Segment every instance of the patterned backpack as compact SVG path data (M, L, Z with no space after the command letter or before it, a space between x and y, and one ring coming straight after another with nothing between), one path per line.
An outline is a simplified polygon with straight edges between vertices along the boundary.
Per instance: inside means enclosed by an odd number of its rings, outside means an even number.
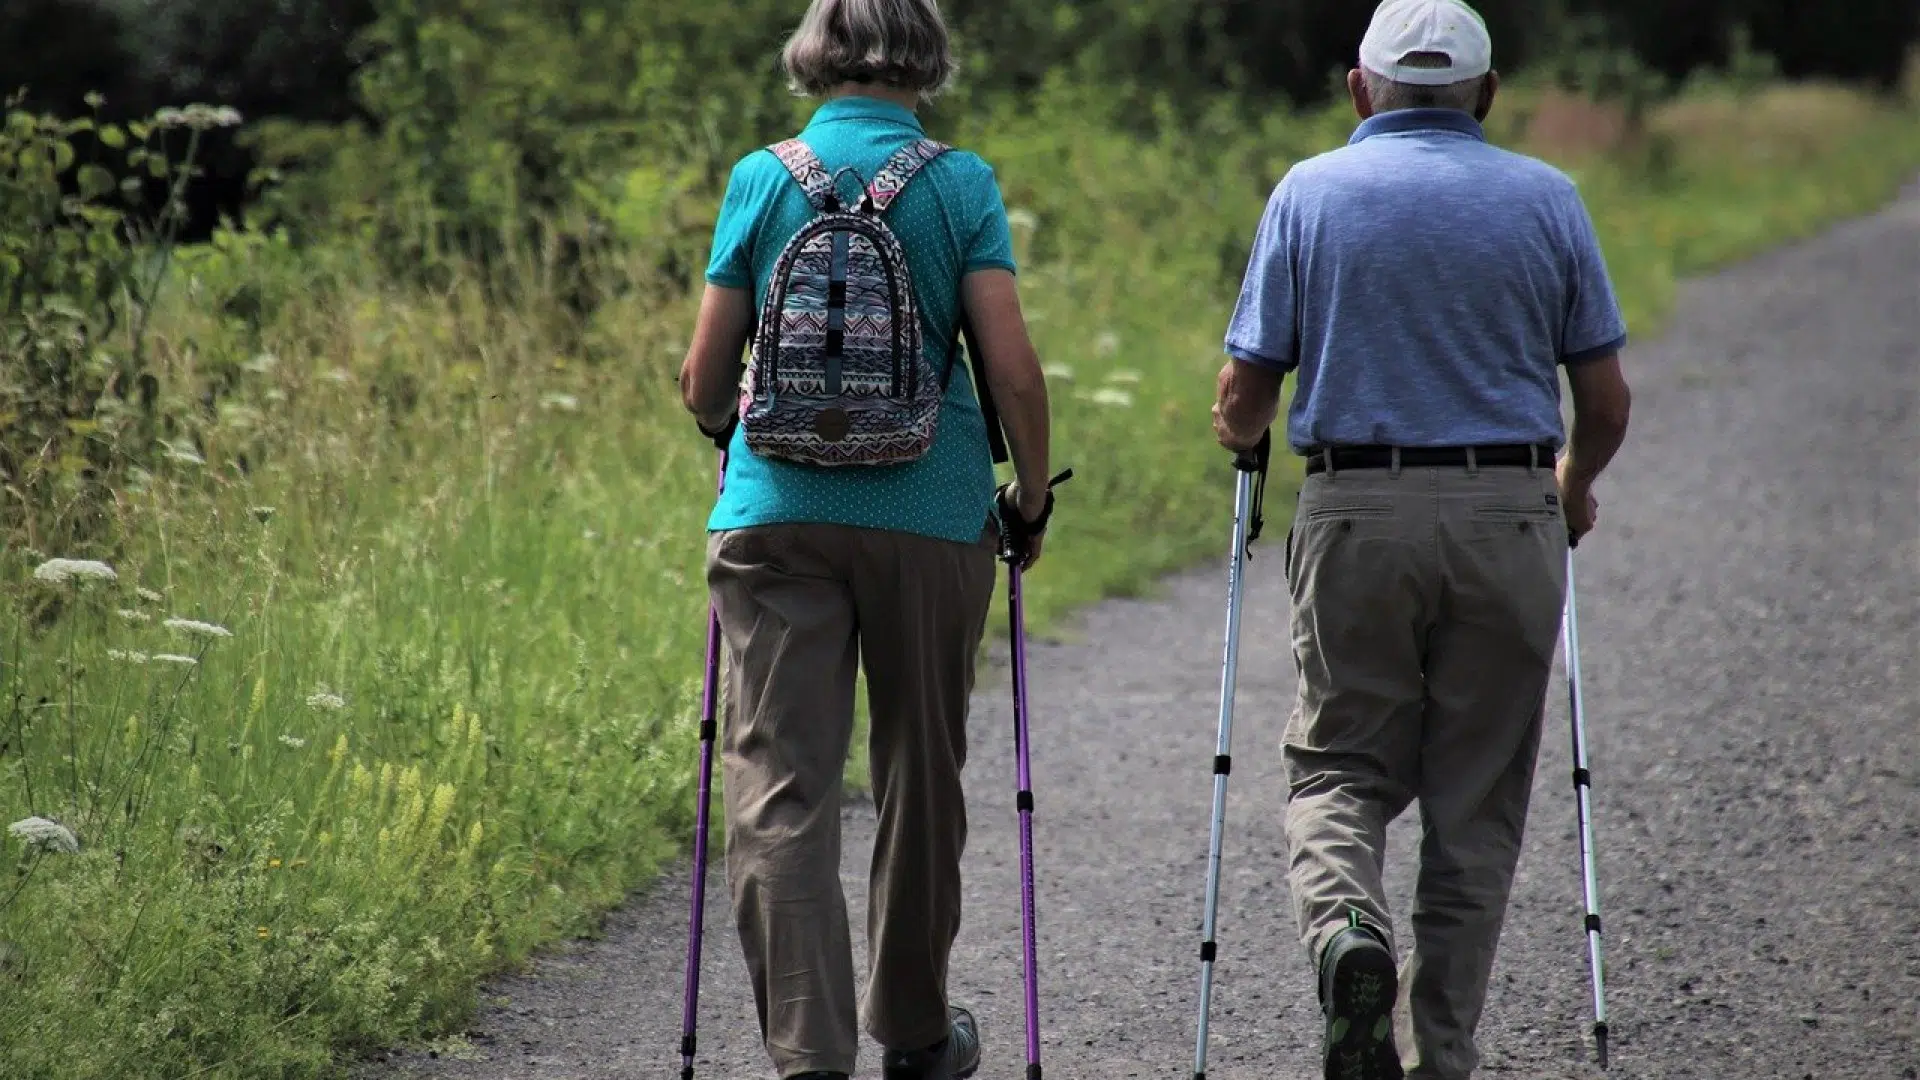
M804 191L815 214L787 243L776 263L758 319L739 409L746 445L757 455L822 466L899 464L920 459L932 445L953 356L945 373L936 371L923 352L918 304L905 252L883 216L919 170L950 148L927 138L915 141L893 155L865 188L857 206L845 207L836 186L842 171L831 174L811 149L795 138L770 147Z

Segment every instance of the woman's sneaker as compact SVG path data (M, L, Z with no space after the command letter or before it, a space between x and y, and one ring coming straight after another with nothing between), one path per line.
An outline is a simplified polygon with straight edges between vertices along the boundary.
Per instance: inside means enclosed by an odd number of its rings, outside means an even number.
M907 1052L888 1050L883 1057L884 1080L966 1080L976 1073L980 1064L981 1054L977 1023L972 1015L962 1008L951 1008L952 1023L949 1037L940 1043L922 1050Z
M1356 920L1332 939L1321 957L1320 994L1326 1025L1323 1052L1325 1080L1403 1080L1403 1069L1393 1040L1392 1013L1397 996L1397 973L1393 955L1379 937Z

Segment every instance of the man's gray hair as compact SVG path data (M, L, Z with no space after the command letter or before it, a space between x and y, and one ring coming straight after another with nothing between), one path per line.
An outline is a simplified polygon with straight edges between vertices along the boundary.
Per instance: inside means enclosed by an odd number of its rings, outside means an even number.
M1481 77L1439 86L1418 85L1398 82L1383 74L1362 68L1362 74L1374 111L1380 113L1416 108L1446 108L1472 113L1478 105L1485 78ZM1413 68L1444 68L1451 61L1445 54L1418 52L1409 54L1400 61L1402 66Z
M845 83L877 84L931 98L947 87L955 70L947 28L936 0L813 0L805 16L785 47L782 59L792 89L799 94L817 97Z

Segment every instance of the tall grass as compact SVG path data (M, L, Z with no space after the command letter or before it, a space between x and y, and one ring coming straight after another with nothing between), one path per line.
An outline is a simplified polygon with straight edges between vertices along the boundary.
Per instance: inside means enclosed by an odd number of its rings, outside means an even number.
M0 1076L28 1078L325 1076L344 1055L449 1029L470 1008L476 979L591 921L678 849L690 827L702 622L701 528L712 491L714 458L679 409L672 378L692 315L683 290L643 290L620 297L583 330L556 316L551 299L501 305L476 271L437 293L401 290L375 277L353 250L297 252L271 237L241 235L189 254L153 333L172 393L217 376L235 387L210 438L120 492L117 581L52 585L31 576L48 553L13 547L0 556L7 605L0 685L0 810L59 820L81 841L73 855L6 838L14 872L0 882ZM1146 139L1111 133L1092 98L1056 89L1018 113L965 119L951 135L995 163L1014 211L1025 301L1051 376L1060 464L1074 466L1048 559L1030 580L1030 616L1044 628L1097 597L1140 590L1219 547L1229 479L1206 422L1221 338L1251 231L1267 192L1292 160L1343 142L1351 125L1336 112L1247 122L1226 115ZM1652 138L1566 158L1588 197L1637 335L1652 333L1680 274L1874 206L1920 166L1920 126L1911 110L1828 91L1779 90L1736 102L1722 95L1682 103L1655 118ZM242 283L267 299L251 322L214 302ZM545 268L535 259L512 271L537 287ZM231 635L164 625L172 617L215 625ZM1275 477L1276 513L1292 477Z

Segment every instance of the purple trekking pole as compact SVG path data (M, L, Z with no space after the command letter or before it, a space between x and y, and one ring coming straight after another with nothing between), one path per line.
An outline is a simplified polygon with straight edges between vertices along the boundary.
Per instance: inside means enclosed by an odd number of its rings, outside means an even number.
M717 611L709 604L706 657L702 696L702 717L699 731L700 751L693 877L681 1049L683 1063L682 1080L693 1080L696 1048L697 1007L703 935L709 823L717 708L719 703L720 629ZM726 453L722 449L717 490L724 493Z
M1030 769L1023 598L1021 562L1024 556L1025 537L1017 541L1010 534L1009 522L1020 520L1017 510L1003 501L1001 557L1009 567L1009 612L1017 778L1016 806L1018 811L1021 869L1024 996L1025 1000L1027 1080L1041 1080L1037 976L1037 945L1032 833L1033 800ZM1048 516L1052 505L1051 489L1073 477L1070 468L1049 481Z

